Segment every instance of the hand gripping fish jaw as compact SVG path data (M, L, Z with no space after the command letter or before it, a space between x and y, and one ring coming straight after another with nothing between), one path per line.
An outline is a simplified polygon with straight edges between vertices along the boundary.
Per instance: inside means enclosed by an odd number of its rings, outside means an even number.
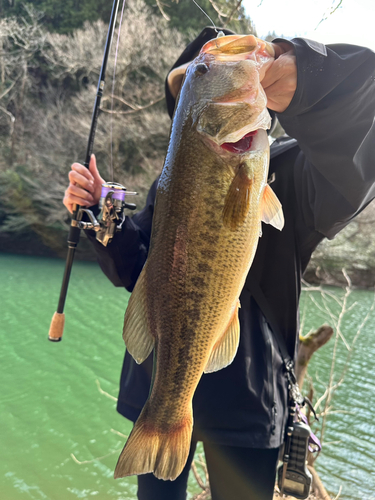
M112 239L116 232L120 231L125 220L125 216L124 209L136 210L136 204L125 202L125 197L131 195L137 195L137 193L127 191L125 187L117 183L103 183L102 188L101 197L99 201L99 205L100 213L97 218L91 210L80 207L76 220L71 223L80 229L93 229L96 233L96 239L106 247ZM85 222L81 219L85 213L91 222Z

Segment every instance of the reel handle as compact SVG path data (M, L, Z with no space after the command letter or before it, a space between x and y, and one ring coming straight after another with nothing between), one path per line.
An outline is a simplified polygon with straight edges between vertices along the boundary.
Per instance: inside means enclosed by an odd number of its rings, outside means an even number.
M131 203L126 202L125 204L125 208L129 209L130 210L135 210L137 208L136 205L137 204Z

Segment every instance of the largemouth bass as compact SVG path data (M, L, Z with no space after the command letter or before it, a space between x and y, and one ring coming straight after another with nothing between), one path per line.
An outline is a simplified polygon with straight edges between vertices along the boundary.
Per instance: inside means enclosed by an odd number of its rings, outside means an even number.
M267 182L269 159L269 144L266 130L270 124L265 94L259 82L261 74L273 60L272 47L252 36L230 36L215 39L205 45L196 59L188 66L173 120L169 145L157 192L149 256L134 289L125 315L123 337L129 352L138 363L142 363L154 348L154 373L150 395L129 437L116 466L115 477L153 472L156 477L173 480L181 473L189 453L193 423L192 398L202 374L216 371L230 364L235 356L239 341L239 297L255 253L263 220L281 230L284 223L281 206Z

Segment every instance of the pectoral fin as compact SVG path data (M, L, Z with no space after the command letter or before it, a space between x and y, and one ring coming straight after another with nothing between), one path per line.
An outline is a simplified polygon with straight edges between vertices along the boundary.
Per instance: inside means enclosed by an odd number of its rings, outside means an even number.
M254 180L248 176L246 169L246 164L241 164L235 176L232 181L225 199L223 210L223 225L233 231L234 231L244 223L250 208L251 192L251 187Z
M240 306L239 300L238 303L234 310L232 317L226 330L224 333L216 343L213 348L205 369L203 373L209 373L217 371L229 365L233 360L236 354L238 348L239 340L240 326L238 316L238 310Z
M123 337L127 350L138 364L142 363L150 354L154 346L154 339L150 332L147 317L147 303L145 283L145 268L143 268L129 300L129 303L125 315L123 331Z
M282 230L284 223L284 217L281 204L271 187L267 184L264 190L263 195L261 209L261 218L263 222L273 225L276 229Z

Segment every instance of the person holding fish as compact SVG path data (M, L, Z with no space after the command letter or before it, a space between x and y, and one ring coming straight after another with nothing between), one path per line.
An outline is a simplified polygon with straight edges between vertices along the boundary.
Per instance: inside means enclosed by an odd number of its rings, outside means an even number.
M345 44L325 45L301 38L264 42L251 35L240 36L226 30L218 35L214 28L205 28L181 55L166 79L166 97L169 114L173 119L169 145L163 171L150 189L145 208L125 221L121 230L105 248L87 231L103 271L116 286L125 286L132 293L125 316L123 336L127 347L121 378L117 410L135 424L116 466L115 478L138 474L138 498L142 500L186 499L187 479L197 442L203 441L213 500L272 500L279 450L284 441L288 407L288 382L275 330L280 331L290 357L294 360L298 346L298 306L302 275L314 249L325 238L332 238L375 197L375 54L369 49ZM93 155L89 171L76 162L72 167L63 203L71 212L73 204L92 206L99 202L102 180ZM277 117L287 134L269 145L267 130L272 129Z

